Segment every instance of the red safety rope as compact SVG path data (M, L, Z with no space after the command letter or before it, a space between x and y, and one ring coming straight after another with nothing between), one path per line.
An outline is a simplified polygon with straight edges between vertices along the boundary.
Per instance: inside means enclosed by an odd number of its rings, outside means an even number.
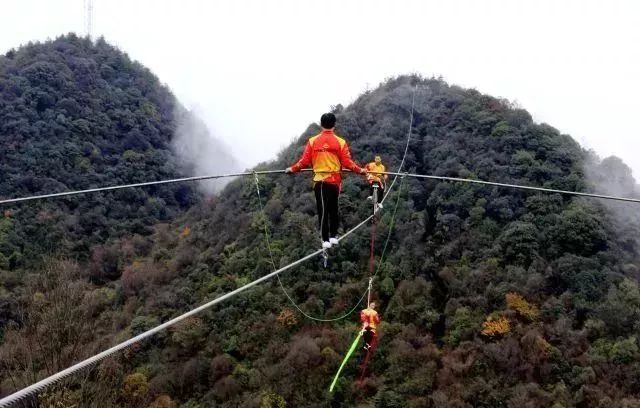
M370 243L370 247L369 270L369 278L371 279L375 271L375 242L377 221L375 216L372 221L372 230ZM368 300L367 306L369 306L370 298Z
M372 283L375 270L375 242L377 223L377 218L375 215L377 203L377 197L375 193L373 196L374 206L374 216L372 220L370 247L369 272L369 283L367 297L367 308L370 308ZM361 374L358 383L360 387L362 384L370 358L374 351L377 345L377 333L374 332L374 337L371 341L370 347L367 351L362 364L360 367Z
M374 188L374 191L372 195L373 207L373 214L371 234L370 247L369 270L369 284L367 304L367 309L370 305L371 289L371 281L375 271L375 240L377 228L377 220L376 213L378 209L377 206L377 194L379 193L377 188Z
M365 377L368 364L371 356L375 351L377 347L378 343L378 338L377 333L374 333L374 336L371 342L371 347L367 351L365 357L361 366L360 367L360 376L358 382L358 386L363 387L363 382Z

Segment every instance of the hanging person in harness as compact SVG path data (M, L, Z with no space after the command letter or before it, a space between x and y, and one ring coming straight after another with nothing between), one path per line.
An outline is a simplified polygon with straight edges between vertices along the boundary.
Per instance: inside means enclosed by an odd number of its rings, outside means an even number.
M376 346L375 345L377 338L377 334L376 332L377 326L380 322L380 318L379 315L375 309L376 305L374 302L371 302L369 306L365 309L361 311L360 315L360 319L363 325L362 329L364 344L363 348L365 351L369 351Z
M358 174L366 174L366 170L362 168L352 160L348 145L345 140L334 133L336 118L333 113L324 113L321 118L321 133L309 139L302 155L298 162L286 169L286 173L295 173L311 165L314 172L314 189L324 250L338 244L337 236L339 219L338 200L342 182L341 173L342 168L346 168Z
M367 171L367 179L371 188L371 195L367 198L372 201L376 195L377 197L377 209L383 209L382 202L386 185L386 181L389 175L383 174L386 170L386 169L381 160L381 156L376 155L373 162L368 163L365 167Z

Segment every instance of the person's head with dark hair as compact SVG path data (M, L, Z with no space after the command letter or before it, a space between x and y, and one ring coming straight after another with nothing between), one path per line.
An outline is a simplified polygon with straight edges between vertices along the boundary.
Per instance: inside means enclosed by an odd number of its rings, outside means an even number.
M321 116L321 120L320 123L322 128L327 129L332 129L335 127L336 121L336 116L332 113L326 113Z

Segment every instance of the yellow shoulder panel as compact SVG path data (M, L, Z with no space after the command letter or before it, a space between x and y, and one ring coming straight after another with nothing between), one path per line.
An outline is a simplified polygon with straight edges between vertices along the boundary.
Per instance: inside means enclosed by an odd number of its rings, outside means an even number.
M321 135L317 134L319 135L314 136L310 138L309 138L308 142L311 144Z
M341 149L345 146L346 142L345 139L342 138L337 135L335 135L335 136L339 143Z

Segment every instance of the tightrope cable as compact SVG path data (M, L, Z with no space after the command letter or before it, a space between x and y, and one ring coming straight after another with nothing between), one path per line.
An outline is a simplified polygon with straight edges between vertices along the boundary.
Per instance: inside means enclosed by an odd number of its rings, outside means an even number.
M64 192L45 194L16 198L6 199L0 200L0 204L7 204L44 199L62 197L106 191L110 191L122 189L140 187L196 181L214 179L227 178L243 176L249 176L254 174L254 172L243 172L238 173L198 176L163 180L137 183L111 186ZM266 170L256 172L259 174L273 174L284 173L286 170Z
M369 172L372 174L380 174L446 181L486 185L506 188L519 189L585 197L636 203L640 203L640 199L618 196L548 188L524 185L486 181L477 179L473 179L412 173L403 173L399 171L397 172ZM213 179L247 176L252 176L254 172L199 176L139 183L112 186L81 190L47 194L7 199L0 200L0 205L45 199L77 195L105 191L110 191L122 189L185 182ZM258 171L257 174L263 174L267 175L274 174L285 173L285 170L270 170L266 171ZM391 186L383 199L384 201L390 192ZM302 172L307 172L312 171L311 169L303 169ZM396 177L391 184L395 183ZM348 172L348 170L342 170Z

